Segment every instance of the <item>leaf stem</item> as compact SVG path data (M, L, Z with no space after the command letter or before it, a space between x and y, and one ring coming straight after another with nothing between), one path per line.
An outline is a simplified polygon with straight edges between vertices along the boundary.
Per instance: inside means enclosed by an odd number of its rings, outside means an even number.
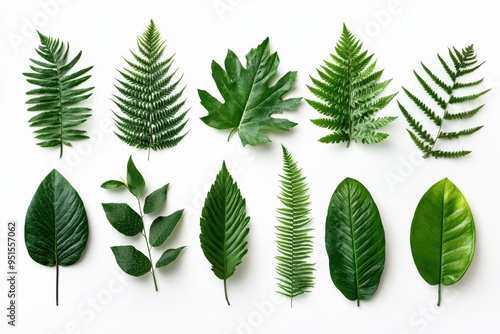
M228 296L227 285L227 279L224 279L224 288L225 298L227 302L228 305L230 305L230 304Z
M59 294L59 266L60 265L56 264L56 306L58 306Z
M140 199L137 195L136 197L138 202L139 210L143 226L143 229L141 233L143 236L146 243L147 248L150 262L151 264L151 268L150 273L152 274L154 283L155 289L158 293L158 287L155 273L156 269L153 263L153 261L151 253L151 248L152 248L149 243L148 239L146 235L144 221L144 214L141 206Z
M441 300L441 283L438 283L438 295L437 306L440 306Z
M238 131L238 127L235 128L230 131L229 135L227 139L228 143L230 140L230 139L235 132Z

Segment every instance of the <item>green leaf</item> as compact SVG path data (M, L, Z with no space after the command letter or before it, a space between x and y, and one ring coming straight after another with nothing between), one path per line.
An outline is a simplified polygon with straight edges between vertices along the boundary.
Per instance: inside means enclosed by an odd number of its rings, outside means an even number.
M317 71L318 78L311 77L313 85L308 87L312 94L321 101L306 100L308 104L322 114L323 118L311 120L316 126L333 131L318 140L324 143L337 143L346 142L348 148L351 141L367 144L372 144L380 142L387 138L388 134L374 131L394 121L396 117L375 118L375 113L385 108L392 100L396 94L380 97L382 92L390 82L390 80L380 81L383 71L375 71L376 61L372 61L373 55L368 55L366 51L362 51L362 44L347 28L344 23L341 37L335 48L335 54L331 54L332 61L326 61Z
M152 224L150 229L149 236L149 241L152 247L158 247L162 245L172 233L177 224L180 220L182 216L184 210L182 209L175 212L170 215L165 217L161 216L155 219Z
M370 298L378 288L385 262L385 234L378 209L368 190L358 181L347 177L338 186L334 192L329 205L326 223L326 235L325 239L326 247L329 258L331 278L335 285L344 295L348 300L357 300L358 307L360 301Z
M226 300L229 306L229 301L227 293L227 279L231 277L247 252L247 244L246 237L249 232L248 224L250 219L245 213L246 205L245 200L241 195L239 188L228 171L224 161L221 170L218 174L206 197L200 220L201 233L200 238L201 247L205 256L212 266L212 270L216 277L224 281L224 288Z
M291 307L295 297L308 292L314 287L314 263L309 261L311 257L313 249L312 237L310 233L312 229L307 226L311 223L310 212L310 205L307 185L301 171L286 148L282 146L283 153L284 173L281 177L281 192L279 198L284 207L278 209L278 220L280 224L276 226L277 232L277 247L280 255L276 257L277 261L276 269L278 276L277 280L279 289L278 293L290 298Z
M68 63L69 44L39 33L40 44L36 52L46 62L30 59L33 64L29 67L33 72L22 73L30 83L40 88L30 90L26 94L30 96L37 95L29 99L26 103L32 105L27 111L36 112L38 117L34 117L29 120L31 126L41 128L34 134L38 134L40 130L44 134L34 136L38 140L38 145L42 147L60 147L60 159L63 154L63 146L71 146L72 141L88 138L85 130L74 130L90 117L90 108L86 108L84 114L75 108L71 107L87 99L92 95L91 91L94 87L84 88L75 88L86 81L92 76L84 74L91 70L93 66L68 74L80 58L82 53L81 51Z
M411 139L423 153L423 159L431 156L437 158L459 158L470 154L471 150L444 151L437 148L439 139L452 140L477 132L482 126L477 126L453 132L444 132L443 129L447 127L447 121L455 121L471 118L481 110L484 104L471 108L468 104L472 104L491 89L477 91L482 83L483 79L476 80L471 82L464 82L460 81L463 76L471 73L478 69L482 64L474 66L477 62L472 44L461 51L448 49L453 66L448 65L446 61L438 54L438 58L444 70L448 75L448 79L442 79L422 63L422 67L434 85L427 81L414 70L417 80L427 94L435 102L432 107L423 103L418 97L403 87L404 91L410 100L424 115L432 121L437 128L434 135L423 127L421 123L398 101L399 108L413 131L407 129ZM450 111L450 105L460 105L465 105L466 111L456 112ZM467 95L459 95L458 91L464 88L477 92Z
M145 198L144 211L145 214L149 214L154 212L161 208L165 203L167 198L167 192L169 184L167 184L162 187L156 190Z
M441 285L452 285L461 279L472 262L475 249L475 226L471 210L465 198L459 189L449 180L445 178L435 184L423 195L418 204L412 221L410 237L411 250L415 264L422 278L430 285L438 285L438 307L440 304L440 297Z
M140 215L135 211L127 204L123 203L101 203L105 213L108 220L115 229L119 232L127 236L134 236L142 232L143 228L144 228L142 219Z
M246 56L247 67L244 68L237 56L229 49L224 63L225 69L213 60L212 65L212 76L223 99L224 104L204 90L198 90L201 103L209 113L201 119L204 123L213 128L221 130L231 129L230 136L237 130L243 146L250 145L255 146L272 141L266 135L266 131L288 131L297 124L286 119L272 117L273 114L278 114L288 110L291 111L295 110L300 102L301 98L282 99L293 88L297 72L288 72L273 85L269 85L275 80L279 63L278 53L270 54L269 38L267 38L256 48L251 50Z
M179 88L180 79L174 79L177 70L172 69L174 56L164 59L166 45L152 19L149 26L138 39L138 52L131 52L134 61L126 60L128 67L119 72L121 77L116 85L119 95L115 95L113 100L122 113L116 115L115 123L119 132L115 133L126 145L148 150L148 159L151 150L158 150L175 146L188 134L182 132L187 122L186 117L188 110L184 108L185 102L182 98L184 88Z
M145 189L145 182L143 177L136 167L132 159L132 156L130 156L127 166L127 182L129 191L136 197L140 197Z
M121 181L114 180L110 180L105 182L101 185L102 188L107 189L114 189L119 188L126 185Z
M71 185L60 173L53 169L43 180L36 191L26 213L24 237L29 256L37 263L51 267L56 266L56 306L58 303L58 267L74 265L81 257L87 244L89 231L87 215L82 201L79 195Z
M138 251L135 247L131 246L115 246L111 247L117 263L122 270L126 273L132 276L138 277L142 276L146 274L150 271L152 266L150 261L142 252Z
M175 261L181 252L186 246L183 246L176 249L169 249L164 252L159 259L156 264L156 268L159 268L164 267Z

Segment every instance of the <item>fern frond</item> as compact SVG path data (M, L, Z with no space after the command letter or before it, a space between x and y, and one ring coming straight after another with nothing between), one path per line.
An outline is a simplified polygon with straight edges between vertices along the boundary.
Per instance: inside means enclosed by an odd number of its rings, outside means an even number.
M477 70L483 63L477 64L476 56L472 44L461 51L454 48L447 51L453 65L451 66L438 54L438 59L449 78L450 82L441 79L426 66L422 64L423 69L437 87L444 91L446 97L442 95L415 71L414 72L418 82L440 110L439 114L432 108L425 104L414 94L403 87L404 91L411 101L438 127L436 132L433 136L415 119L398 100L398 106L413 131L408 130L410 137L415 144L423 153L424 158L431 156L438 158L458 158L470 154L470 150L450 151L435 149L438 139L451 140L477 132L483 126L478 126L458 131L446 132L442 128L444 121L458 120L471 118L483 108L484 104L469 110L461 112L453 112L449 110L450 106L475 101L491 90L489 88L469 95L457 95L457 91L464 88L476 88L482 83L483 79L473 81L461 82L460 78Z
M142 36L138 37L137 52L131 52L134 61L125 60L129 67L119 72L122 78L117 80L116 88L121 95L114 95L113 101L121 111L121 115L115 114L115 123L118 130L116 134L121 140L130 146L148 150L148 160L151 150L158 150L175 146L183 139L186 133L182 133L187 122L186 117L188 110L184 109L185 102L182 98L184 88L178 89L181 79L174 80L177 71L172 71L173 56L162 61L166 46L152 19L148 27Z
M75 129L90 117L90 108L74 106L91 97L90 91L95 87L81 88L76 88L92 76L86 74L91 70L92 66L73 72L69 73L81 58L81 51L68 63L69 43L64 43L58 39L46 36L38 32L40 40L40 45L36 52L44 61L30 59L33 64L29 67L33 72L23 73L29 83L39 87L25 93L30 96L36 96L25 102L32 105L27 111L40 112L29 120L30 126L40 128L34 132L35 138L39 140L38 145L42 147L60 147L60 158L62 157L64 145L71 146L71 141L89 138L84 130Z
M307 227L311 221L310 214L310 205L307 185L301 171L286 148L282 144L284 166L283 167L284 173L281 177L281 192L279 198L284 207L277 210L279 214L277 218L280 224L276 226L277 246L280 255L276 257L277 261L276 271L278 275L277 280L279 289L278 293L290 298L291 307L295 297L308 292L314 287L314 264L308 261L313 250L312 236L308 235L312 229Z
M317 126L335 131L331 134L323 137L319 141L325 143L334 143L347 142L348 148L351 141L366 143L376 143L388 137L388 135L372 131L372 125L375 120L374 114L387 106L396 94L380 97L380 95L389 84L391 80L381 81L383 70L376 71L376 61L372 60L374 54L368 55L368 51L362 51L362 44L347 28L344 23L340 39L335 47L335 54L331 54L331 61L325 61L317 71L318 78L311 77L312 85L308 87L312 94L321 101L306 100L308 104L327 118L310 120ZM390 117L383 120L389 121L384 126L393 121L396 117ZM333 119L329 123L328 119Z
M429 155L435 158L458 158L463 157L471 153L471 151L461 150L463 151L445 151L437 150L435 151L430 151Z

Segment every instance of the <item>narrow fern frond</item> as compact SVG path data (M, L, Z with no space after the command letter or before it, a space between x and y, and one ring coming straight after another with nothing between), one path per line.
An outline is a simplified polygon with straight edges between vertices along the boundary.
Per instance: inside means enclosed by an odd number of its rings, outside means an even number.
M427 117L431 119L438 127L442 124L442 118L437 115L433 110L420 100L420 99L410 92L404 87L402 87L403 90L410 99L416 104L419 109L423 111Z
M463 151L446 151L436 150L434 151L430 151L429 155L435 158L460 158L465 156L471 153L471 151L461 150Z
M311 221L310 214L308 188L306 182L306 178L302 176L302 172L286 148L282 144L283 156L283 175L280 175L281 179L281 192L279 198L284 207L277 209L279 223L276 227L277 245L278 251L280 255L276 257L277 261L276 271L278 275L277 279L278 293L290 298L291 307L293 304L293 298L305 293L310 292L314 285L314 268L315 264L309 261L313 250L312 236L309 234L312 229L308 227Z
M486 104L482 104L482 105L467 111L455 113L451 113L451 112L446 114L444 119L447 120L467 119L472 117L478 113L485 105Z
M449 140L458 138L462 136L470 135L476 132L482 128L484 126L478 126L476 127L462 130L454 132L446 132L442 131L439 135L440 140L441 139L447 139Z
M152 19L147 29L138 39L137 46L138 52L131 52L133 60L124 59L129 68L118 71L122 78L117 80L116 88L121 95L114 95L113 101L123 114L116 114L115 122L117 129L116 136L130 146L148 150L148 159L151 150L158 150L176 146L188 134L183 131L187 122L186 116L189 109L184 110L185 100L181 100L185 88L177 89L182 79L174 80L177 70L172 70L174 55L162 60L166 46L165 40L163 40Z
M373 54L368 55L368 51L362 51L362 44L347 28L344 23L340 38L335 47L335 53L330 55L331 61L325 61L317 70L318 79L311 77L312 85L307 86L313 95L321 101L306 100L308 104L322 114L325 118L311 120L315 125L334 131L318 140L324 143L337 143L346 142L348 147L351 141L369 144L379 142L389 136L372 131L372 125L376 119L374 114L386 107L396 94L381 97L380 95L392 80L381 81L383 70L376 71L376 63L373 59ZM385 122L384 126L393 121L395 117L383 118L390 122ZM330 117L333 122L327 122Z
M440 110L439 114L427 105L419 98L404 87L403 89L407 96L437 127L437 131L432 136L408 111L398 100L398 105L401 112L407 121L412 131L408 130L410 137L415 144L423 153L424 158L431 156L438 158L459 158L470 154L471 150L446 151L435 149L438 139L451 140L470 135L480 130L483 126L478 126L457 131L443 131L443 124L448 121L467 119L477 114L485 106L483 104L475 108L460 112L455 112L449 109L453 105L474 102L491 90L488 89L467 95L458 95L457 91L464 88L473 89L482 84L483 78L473 81L459 81L460 78L477 70L483 63L478 64L472 44L460 51L455 48L448 48L448 54L454 66L450 66L438 53L438 59L449 78L451 82L441 79L427 67L422 64L424 70L436 87L441 89L447 96L442 95L415 71L414 72L418 82Z
M28 91L27 96L36 96L25 102L32 105L27 111L39 113L28 120L31 127L41 127L33 133L38 141L38 145L42 147L60 147L60 158L63 156L63 146L71 146L73 141L88 138L85 130L75 129L91 116L91 109L86 107L74 107L89 98L94 87L82 88L76 88L81 84L87 81L91 76L86 74L91 70L92 66L70 73L81 57L81 51L68 63L69 43L64 43L58 39L46 36L38 32L40 40L40 45L36 52L44 61L29 59L35 65L30 65L31 72L23 73L29 83L39 87Z

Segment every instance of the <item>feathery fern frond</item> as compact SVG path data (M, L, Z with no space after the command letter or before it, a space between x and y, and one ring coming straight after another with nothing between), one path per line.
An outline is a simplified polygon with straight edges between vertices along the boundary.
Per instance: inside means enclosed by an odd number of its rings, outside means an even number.
M38 145L42 147L60 147L60 158L62 157L64 145L71 146L71 141L89 138L84 130L76 129L90 117L90 108L75 105L87 99L92 95L91 90L95 87L83 88L76 87L88 80L92 75L84 75L91 70L92 66L70 73L82 55L81 51L68 63L69 43L65 43L57 39L46 36L38 32L40 40L40 46L36 51L43 60L30 59L33 64L29 66L33 72L23 73L28 82L39 87L29 91L25 94L37 96L30 99L25 103L34 105L27 111L40 112L29 120L31 127L41 127L34 132L35 138L39 140Z
M326 61L317 72L319 79L311 77L314 86L308 86L309 90L321 101L306 100L313 108L326 117L310 120L316 125L334 132L318 140L325 143L336 143L347 142L348 148L351 141L360 142L364 144L371 144L380 142L387 138L388 134L376 131L398 118L390 116L375 118L374 114L387 106L397 93L383 97L378 97L391 80L379 82L384 70L375 71L376 61L372 61L373 55L368 55L366 51L362 51L362 43L353 36L344 23L341 37L335 48L336 54L331 54L332 62Z
M313 249L312 238L309 233L312 229L307 227L311 220L309 216L311 210L309 208L310 204L307 185L301 171L286 148L282 144L284 167L283 165L284 175L281 175L281 193L279 197L284 207L277 210L279 214L278 219L280 224L276 226L277 232L277 245L280 255L276 257L278 262L276 268L278 276L277 278L279 290L278 293L290 298L290 304L293 305L293 298L307 292L314 287L314 263L306 261L310 258Z
M471 118L483 108L484 104L469 110L458 112L454 112L450 110L451 105L456 105L475 101L488 92L490 89L467 95L457 95L458 91L465 88L470 89L476 88L482 83L483 79L470 82L460 82L460 78L477 70L483 63L477 64L476 56L472 44L461 51L455 48L447 50L453 66L451 66L439 55L437 55L440 63L448 76L448 80L441 79L426 66L422 63L421 65L431 81L428 82L414 70L416 78L425 91L434 102L434 108L428 105L404 87L403 90L408 97L438 128L434 136L424 128L422 124L412 116L404 106L398 101L399 108L411 128L407 130L412 140L423 153L424 158L431 156L438 158L458 158L470 154L471 150L447 151L435 149L438 139L453 140L476 132L483 127L479 126L458 131L445 132L442 127L446 120L461 120ZM439 89L431 87L432 81Z
M130 146L148 150L148 160L151 151L172 147L178 144L187 133L181 133L187 122L185 118L188 110L182 111L186 100L180 100L185 88L177 89L181 79L174 80L176 72L171 70L173 56L166 59L162 59L166 46L152 19L148 27L141 37L138 37L138 53L131 52L135 61L125 60L129 67L119 72L122 77L115 86L122 96L114 95L114 102L124 115L119 115L115 113L116 117L115 122L118 129L117 136Z

